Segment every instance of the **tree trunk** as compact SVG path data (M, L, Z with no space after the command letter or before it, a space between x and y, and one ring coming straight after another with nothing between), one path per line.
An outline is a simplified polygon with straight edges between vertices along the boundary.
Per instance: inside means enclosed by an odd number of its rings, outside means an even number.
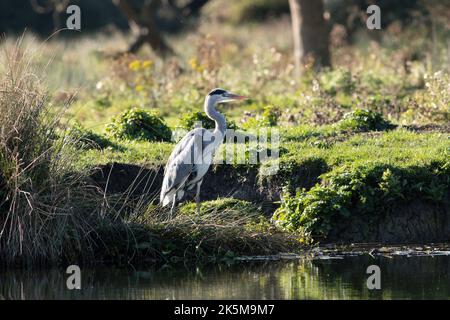
M165 18L165 23L179 28L180 30L184 28L186 19L198 16L202 7L210 0L192 0L187 3L183 2L184 6L179 6L177 0L168 0L163 2L162 0L146 0L137 8L133 7L131 0L113 0L113 3L117 6L127 19L129 24L130 28L136 36L135 40L129 47L128 51L135 53L145 44L149 44L158 55L162 56L173 55L173 50L165 41L161 34L165 31L160 29L158 22L161 24L161 16L157 16L161 11L172 12L172 18Z
M144 44L148 43L157 54L164 57L165 56L173 54L172 50L163 39L157 27L155 20L155 15L161 4L161 0L146 1L141 9L139 15L132 6L129 0L114 0L114 4L119 8L126 17L129 23L131 29L137 33L137 37L133 43L129 46L128 52L136 53Z
M329 38L328 31L324 17L324 11L323 0L289 0L292 21L292 25L294 40L294 54L297 74L299 75L301 71L301 66L308 63L312 60L316 69L330 65L330 57L328 44Z

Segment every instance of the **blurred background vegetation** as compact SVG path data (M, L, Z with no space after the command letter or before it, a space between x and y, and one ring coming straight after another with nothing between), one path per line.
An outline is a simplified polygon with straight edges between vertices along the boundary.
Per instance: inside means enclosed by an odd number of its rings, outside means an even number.
M73 96L72 114L83 124L101 133L114 116L131 107L157 109L173 125L178 125L178 114L199 110L204 95L211 87L222 86L256 98L252 101L227 113L238 123L255 122L268 106L279 108L280 123L303 123L322 124L337 121L348 111L355 108L370 108L399 123L409 124L448 120L449 21L450 1L409 1L329 0L323 2L323 8L305 8L311 10L322 10L323 21L318 22L325 27L321 38L312 30L319 46L325 46L330 57L325 59L321 70L312 69L322 57L314 52L298 61L295 57L289 4L288 0L227 1L223 0L161 1L130 0L70 1L48 0L21 0L17 1L2 1L0 15L1 45L10 45L25 31L25 40L30 46L39 47L32 38L48 39L40 47L40 64L44 67L51 58L51 65L46 70L55 105ZM63 30L68 15L64 10L71 3L81 7L81 32ZM366 7L374 2L381 7L382 30L369 30L366 26ZM301 64L302 74L297 76L294 69L297 62Z

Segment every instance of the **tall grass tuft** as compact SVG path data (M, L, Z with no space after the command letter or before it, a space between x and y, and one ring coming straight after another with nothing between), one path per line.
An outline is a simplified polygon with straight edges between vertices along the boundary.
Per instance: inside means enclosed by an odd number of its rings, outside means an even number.
M34 264L42 262L55 262L68 257L72 251L67 247L77 247L77 251L89 247L90 239L89 215L86 210L89 201L81 200L88 194L83 191L82 175L71 173L71 156L70 149L71 139L63 134L58 134L57 130L61 131L60 120L62 113L52 110L43 80L43 72L37 72L33 65L34 53L23 46L20 39L15 46L5 48L1 57L3 66L0 70L0 263L5 264L17 263Z

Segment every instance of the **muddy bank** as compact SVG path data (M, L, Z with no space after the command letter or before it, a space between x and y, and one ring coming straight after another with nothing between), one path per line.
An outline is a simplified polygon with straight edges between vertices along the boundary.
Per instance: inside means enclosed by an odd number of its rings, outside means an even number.
M258 185L258 169L255 167L244 167L223 165L212 168L205 177L202 185L201 196L202 201L213 200L222 197L232 197L238 199L250 201L259 204L265 213L269 214L275 210L276 206L273 202L280 198L280 189L277 185L270 185L263 187ZM145 195L151 202L158 203L159 199L159 194L163 179L164 167L160 166L148 168L135 165L115 163L107 165L95 169L91 177L100 188L108 193L129 193L134 196L140 196ZM185 196L185 200L193 198L193 192Z
M445 133L450 133L450 124L429 124L425 125L416 125L402 126L408 130L415 132L424 132Z
M229 165L215 165L205 176L201 191L201 197L203 201L226 197L249 201L258 205L265 214L271 215L278 206L275 202L280 200L280 194L286 179L290 179L297 186L309 189L318 182L318 176L324 172L325 168L302 166L296 168L297 173L295 177L272 176L262 177L258 175L258 167L254 166L242 165L233 166ZM100 188L110 194L128 192L136 197L144 195L155 203L159 202L159 194L163 179L164 169L161 165L148 168L129 164L113 163L94 169L91 177ZM184 198L193 199L193 191Z
M340 217L333 222L332 230L326 239L317 239L324 243L350 243L354 242L405 243L450 242L450 209L448 205L439 205L418 200L412 203L400 204L389 212L380 212L377 216L368 218L364 216L352 215L351 219ZM249 201L259 206L264 214L270 217L277 207L282 188L289 180L295 187L310 188L318 182L318 177L327 169L320 164L315 163L288 170L296 174L287 174L283 172L276 176L262 177L258 176L258 166L243 166L218 165L212 168L205 177L202 187L202 200L212 200L222 197L229 197ZM97 185L108 193L120 193L127 192L135 196L145 195L151 202L158 203L160 188L162 183L164 168L160 166L147 168L134 165L115 163L100 167L94 170L91 177ZM186 198L192 198L194 194L189 194Z
M407 243L441 242L450 241L450 209L447 207L419 201L414 202L398 206L388 213L380 213L379 217L375 218L371 221L367 218L355 217L351 219L339 219L335 222L334 227L330 232L327 240L333 242L341 242L345 241L356 242L369 242L394 243L402 242Z

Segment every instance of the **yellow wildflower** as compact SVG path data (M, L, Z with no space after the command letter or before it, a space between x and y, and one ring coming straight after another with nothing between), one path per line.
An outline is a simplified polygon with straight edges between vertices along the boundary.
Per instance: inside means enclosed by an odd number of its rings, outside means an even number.
M141 65L141 61L137 60L135 60L130 63L129 64L128 66L130 70L136 71L140 69Z
M198 72L203 72L204 68L204 67L199 64L197 58L194 57L189 60L189 63L192 68L193 69Z
M144 69L151 68L153 66L153 62L150 60L145 60L144 62L143 60L142 67Z

